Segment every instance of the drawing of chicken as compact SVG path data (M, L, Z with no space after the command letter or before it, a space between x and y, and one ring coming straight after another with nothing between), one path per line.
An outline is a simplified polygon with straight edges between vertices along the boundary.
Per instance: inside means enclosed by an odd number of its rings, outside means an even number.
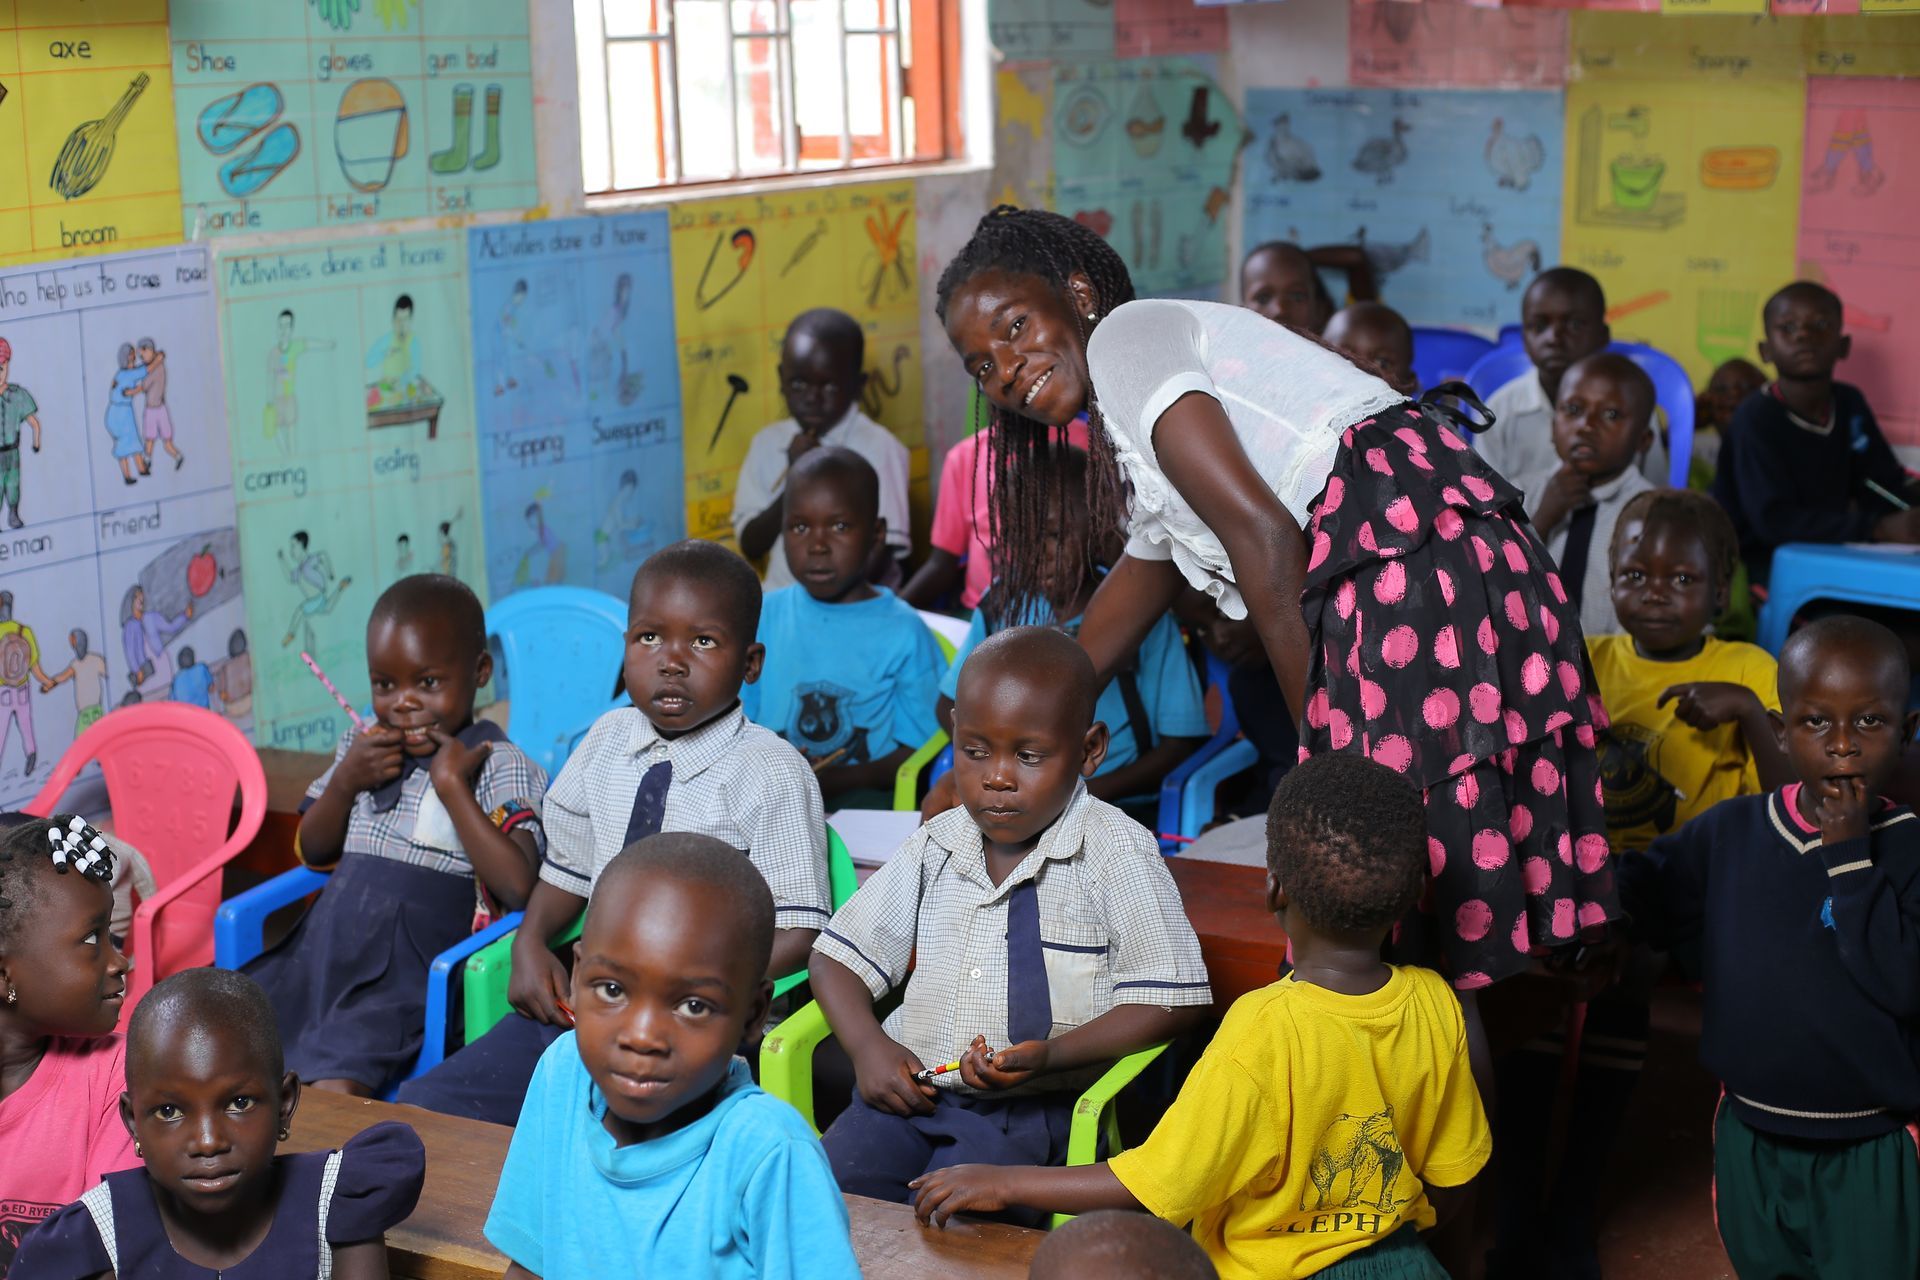
M1407 160L1409 152L1402 136L1412 128L1404 119L1397 117L1391 122L1391 135L1372 138L1364 143L1351 165L1355 171L1374 175L1378 184L1383 185L1391 182L1394 170Z
M1311 145L1290 131L1290 115L1283 113L1275 118L1266 156L1275 183L1290 182L1311 182L1318 179L1322 172L1315 153Z
M1532 175L1542 168L1544 161L1544 147L1537 134L1518 135L1505 133L1503 120L1495 118L1484 151L1486 165L1497 179L1499 186L1520 191L1528 190Z
M1425 227L1411 240L1398 244L1369 243L1366 238L1366 230L1363 225L1355 232L1355 241L1367 256L1377 281L1383 281L1411 261L1428 261L1430 245L1429 231Z
M1488 271L1511 291L1541 269L1542 258L1538 244L1532 239L1522 239L1509 246L1502 246L1495 240L1493 225L1483 224L1483 258Z

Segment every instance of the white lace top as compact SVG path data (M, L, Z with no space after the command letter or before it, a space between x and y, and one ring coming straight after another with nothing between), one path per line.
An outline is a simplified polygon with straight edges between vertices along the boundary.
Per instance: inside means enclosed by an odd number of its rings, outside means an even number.
M1088 342L1088 363L1098 406L1132 491L1128 554L1141 559L1173 560L1191 585L1212 595L1228 618L1247 616L1224 546L1166 478L1157 458L1154 430L1162 414L1186 393L1199 391L1220 401L1254 467L1303 529L1331 469L1345 428L1406 399L1400 392L1341 357L1248 310L1219 303L1150 298L1124 304L1102 321Z

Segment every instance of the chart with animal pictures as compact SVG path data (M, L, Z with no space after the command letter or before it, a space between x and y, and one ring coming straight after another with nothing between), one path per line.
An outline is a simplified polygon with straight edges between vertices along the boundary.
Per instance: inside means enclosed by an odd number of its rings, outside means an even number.
M1801 194L1797 276L1823 281L1843 298L1851 351L1836 375L1861 387L1889 439L1911 458L1920 447L1920 366L1913 357L1912 335L1920 329L1920 246L1908 230L1920 193L1920 81L1816 78L1809 80Z
M527 4L523 0L198 0L174 6L171 35L184 233L193 238L525 207L537 203Z
M251 636L244 613L226 414L219 378L216 315L208 256L204 247L178 247L58 262L0 272L0 808L14 809L34 794L79 732L122 704L161 700L189 701L251 726Z
M1539 268L1558 262L1562 132L1560 94L1538 91L1255 90L1248 93L1247 108L1255 137L1247 159L1244 218L1246 244L1285 239L1306 246L1355 243L1365 249L1385 298L1414 324L1475 328L1490 333L1517 319L1520 291Z
M752 437L764 426L788 416L778 383L779 352L788 322L806 306L838 307L862 322L868 380L860 403L867 414L893 431L911 452L914 504L927 506L927 459L923 431L915 186L903 181L679 204L672 208L671 243L675 326L680 364L688 535L733 543L733 489Z
M149 247L179 241L180 176L176 158L166 0L91 0L86 6L0 0L0 263L19 263Z
M238 528L251 580L247 609L255 644L256 742L296 750L329 750L346 725L345 716L299 657L309 651L356 706L368 697L364 637L369 609L386 585L413 572L454 573L486 597L485 559L476 470L466 239L457 233L357 238L287 250L228 255L217 260Z
M1189 58L1055 63L1052 85L1054 208L1094 229L1113 245L1127 263L1136 291L1144 295L1209 291L1228 278L1226 223L1235 166L1246 137L1238 112L1206 68Z
M685 536L679 379L670 312L658 302L673 295L667 214L654 212L475 228L469 232L472 346L477 356L475 398L489 588L494 599L523 587L565 583L593 587L625 598L635 569L653 551Z

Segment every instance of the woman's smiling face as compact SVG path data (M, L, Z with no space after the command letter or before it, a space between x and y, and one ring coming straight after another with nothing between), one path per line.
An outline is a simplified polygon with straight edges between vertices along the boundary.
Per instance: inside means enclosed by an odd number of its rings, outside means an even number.
M1039 276L990 270L979 272L955 289L947 305L946 328L952 345L988 400L999 408L1049 425L1064 426L1084 412L1091 397L1086 365L1085 336L1096 322L1086 317L1098 314L1098 300L1085 276L1072 276L1064 294Z

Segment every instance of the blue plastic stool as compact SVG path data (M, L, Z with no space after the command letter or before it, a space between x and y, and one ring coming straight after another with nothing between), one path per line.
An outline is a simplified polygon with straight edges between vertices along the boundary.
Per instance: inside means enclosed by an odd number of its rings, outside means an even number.
M1472 332L1453 328L1416 326L1412 328L1413 371L1422 388L1432 388L1446 381L1462 379L1478 360L1494 349L1495 344Z
M1666 417L1668 432L1669 485L1678 489L1687 487L1691 464L1694 427L1694 391L1684 368L1670 356L1654 348L1638 344L1615 342L1607 350L1629 357L1648 374L1655 387L1657 404ZM1484 399L1534 367L1522 346L1498 346L1480 359L1466 374L1465 381Z
M1784 643L1793 617L1812 601L1826 599L1920 612L1920 554L1909 549L1813 544L1787 544L1775 550L1768 585L1768 600L1760 612L1756 643L1777 657Z

